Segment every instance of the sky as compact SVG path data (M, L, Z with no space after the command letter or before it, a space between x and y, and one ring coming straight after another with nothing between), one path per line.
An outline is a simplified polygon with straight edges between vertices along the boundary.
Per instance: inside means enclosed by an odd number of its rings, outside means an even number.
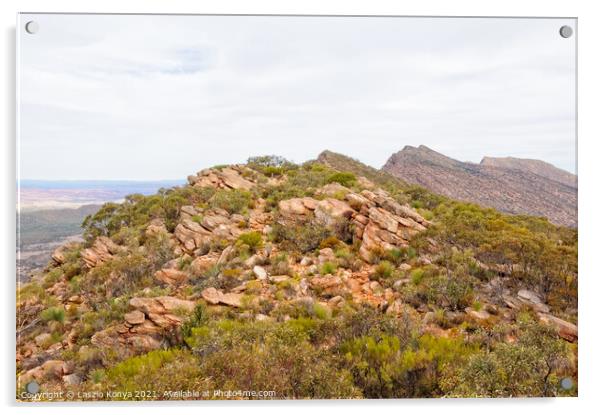
M560 25L575 26L575 19L553 19L352 17L43 15L20 15L18 33L18 128L19 174L22 179L137 180L179 179L212 165L244 162L249 156L277 154L299 163L314 158L325 149L340 152L380 169L391 155L407 145L424 145L458 160L479 162L483 156L507 156L540 159L572 172L576 169L575 56L576 36L566 39L559 35ZM39 32L29 35L23 28L30 19L38 22Z

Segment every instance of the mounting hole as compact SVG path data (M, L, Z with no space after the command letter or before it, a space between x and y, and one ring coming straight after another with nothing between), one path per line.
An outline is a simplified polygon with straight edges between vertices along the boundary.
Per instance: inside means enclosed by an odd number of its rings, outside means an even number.
M559 32L562 38L568 38L572 36L573 32L573 30L571 26L565 25L560 28Z
M25 24L25 30L30 34L34 34L38 32L39 28L39 26L37 22L33 21L30 21Z

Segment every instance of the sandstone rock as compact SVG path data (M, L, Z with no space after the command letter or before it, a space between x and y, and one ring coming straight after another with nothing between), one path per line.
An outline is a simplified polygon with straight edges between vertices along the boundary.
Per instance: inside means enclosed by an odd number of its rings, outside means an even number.
M136 335L134 336L128 337L126 341L129 347L135 351L143 352L147 352L161 348L161 341L152 336L146 335Z
M138 310L134 310L134 311L124 314L124 318L126 322L132 325L136 325L144 323L145 317L144 313Z
M539 317L542 322L553 325L556 329L560 337L570 342L575 342L578 338L578 327L574 324L561 319L551 315L543 313L538 313Z
M336 257L332 248L324 248L319 251L318 260L318 265L322 265L327 262L334 262L336 261Z
M65 263L66 259L66 251L67 251L74 248L78 244L74 242L70 242L55 249L52 254L51 257L54 266L59 266Z
M71 374L67 375L64 375L62 378L63 382L67 385L78 385L80 384L82 380L80 376L76 374Z
M193 274L198 276L203 274L217 264L219 257L216 253L212 253L195 258L191 263L190 268Z
M150 316L159 317L163 315L150 313L149 315L149 319L147 319L141 324L132 327L129 332L139 335L158 337L160 337L164 327L165 327L169 324L164 324L161 326L155 323L154 321L150 320ZM117 330L119 331L119 327Z
M202 291L201 296L209 303L215 305L222 304L234 307L241 307L243 295L238 293L224 293L212 287L209 287Z
M187 300L180 299L175 297L165 296L161 296L154 299L159 302L167 313L172 313L181 311L190 313L194 310L196 306L195 302Z
M319 291L323 295L338 295L339 292L344 289L345 286L341 278L337 276L327 275L325 276L317 276L312 278L309 283L312 288Z
M478 311L468 306L465 310L466 314L475 319L480 320L485 320L491 317L491 316L486 310L482 310Z
M159 270L155 274L155 278L160 281L166 284L171 285L179 285L186 282L188 279L188 275L186 272L175 269L167 268Z
M288 281L292 280L290 279L292 278L287 275L280 275L276 276L270 276L269 278L270 282L277 284Z
M184 300L174 297L162 296L160 297L135 297L131 299L129 303L131 307L140 311L147 315L151 313L158 314L172 313L178 311L192 312L195 307L195 303L192 301Z
M258 279L263 280L267 279L268 275L267 271L262 267L260 266L257 266L253 267L253 272Z
M167 328L173 326L178 326L182 324L183 320L182 318L173 314L156 314L150 313L149 318L154 324L162 328Z
M291 217L298 216L305 216L310 214L311 210L305 206L309 203L304 203L304 198L291 198L293 199L284 200L280 201L278 205L279 210L282 215Z
M102 348L114 348L119 347L119 334L117 331L117 327L112 326L100 331L95 333L91 338L91 344L97 347Z
M300 264L301 266L306 267L312 264L313 262L313 261L310 257L306 256L301 259Z
M242 305L242 301L243 295L238 293L227 293L222 295L220 299L220 303L233 307L235 307L240 308Z
M239 189L250 190L254 185L254 183L246 179L237 171L230 168L225 168L221 170L220 175L226 187L234 189Z
M349 219L355 212L348 204L337 199L328 198L318 202L314 212L316 219L327 226L333 226L338 220L345 219Z
M529 306L533 309L538 312L545 313L549 313L550 309L546 304L544 304L540 297L534 292L526 289L518 290L517 296L518 300L523 303Z
M82 253L82 258L85 264L89 268L93 268L102 263L107 261L115 254L121 251L121 248L107 237L101 236L96 239L91 248L85 249Z
M204 289L201 294L202 298L209 303L215 305L219 304L221 298L221 294L218 290L213 287L209 287L209 288Z
M185 205L180 208L180 213L181 217L186 219L190 219L194 216L198 215L199 212L198 212L194 206L189 205Z
M187 251L191 253L197 249L202 247L210 242L211 238L211 232L196 222L189 219L184 219L175 227L174 235Z
M221 169L209 169L203 170L194 175L188 176L188 181L190 185L197 187L205 187L224 188L249 190L256 184L247 177L243 177L243 172L253 173L247 167L232 166Z
M228 261L230 258L235 252L235 250L233 246L228 246L223 250L218 259L217 264L218 265L222 264Z
M328 306L331 308L336 308L341 306L345 301L343 297L339 295L332 297L328 302Z
M380 227L380 228L392 233L396 233L398 228L399 223L397 218L393 214L381 208L372 207L369 211L369 218Z
M161 219L156 218L152 220L151 221L145 231L146 236L153 236L161 234L167 234L167 229L164 223Z

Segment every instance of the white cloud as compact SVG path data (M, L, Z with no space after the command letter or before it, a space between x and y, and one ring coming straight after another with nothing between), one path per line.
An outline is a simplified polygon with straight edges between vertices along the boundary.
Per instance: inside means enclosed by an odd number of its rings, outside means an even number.
M573 171L575 160L574 66L575 38L563 39L558 34L558 27L575 22L550 19L471 19L268 17L64 15L20 16L23 23L34 18L41 25L37 35L20 34L21 120L21 177L56 179L178 179L210 165L243 161L251 155L276 153L297 161L309 160L326 148L339 151L378 167L405 145L424 144L460 160L479 161L483 155L539 158Z

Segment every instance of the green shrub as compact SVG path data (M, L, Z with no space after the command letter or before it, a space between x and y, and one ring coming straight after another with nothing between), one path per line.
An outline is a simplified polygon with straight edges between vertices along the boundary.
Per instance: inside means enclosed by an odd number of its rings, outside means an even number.
M329 248L333 249L341 245L341 242L336 236L332 235L321 241L319 247L320 249Z
M230 190L226 189L219 189L212 197L209 201L210 208L219 208L225 210L231 214L240 213L250 207L252 200L252 196L250 192L242 190L234 189Z
M419 285L424 277L425 273L423 269L422 268L418 268L413 270L412 270L410 274L410 278L413 284L415 285Z
M117 396L116 400L142 400L163 398L162 394L156 397L136 396L135 391L154 391L158 392L176 390L201 390L206 388L208 384L199 368L199 363L196 357L186 350L170 349L172 350L156 350L143 355L130 358L108 369L102 374L94 375L95 381L105 387L124 392L131 392L131 396Z
M329 308L322 305L318 303L314 303L313 308L313 312L315 317L319 319L326 319L330 317L331 315L331 311Z
M320 224L310 221L300 221L292 224L283 225L279 223L275 223L272 229L271 237L275 242L280 243L282 248L288 251L295 252L306 253L314 250L319 247L320 241L332 235L332 231Z
M374 270L373 277L380 279L388 279L392 276L395 269L393 265L388 261L381 261L376 267Z
M255 252L263 246L263 242L261 233L257 231L252 231L250 232L242 233L238 238L239 242L248 246L251 251Z
M356 181L356 177L353 173L349 172L338 172L329 176L327 180L328 183L332 183L335 182L347 187L352 186Z
M209 319L206 307L204 303L200 303L196 305L196 306L192 315L182 324L181 329L182 334L184 338L190 337L192 333L192 329L204 326L209 322Z
M337 269L337 265L331 262L325 262L321 267L319 272L323 275L333 274L335 273Z
M65 311L63 308L55 307L51 307L41 312L40 317L45 321L53 321L61 323L64 323L65 319Z

